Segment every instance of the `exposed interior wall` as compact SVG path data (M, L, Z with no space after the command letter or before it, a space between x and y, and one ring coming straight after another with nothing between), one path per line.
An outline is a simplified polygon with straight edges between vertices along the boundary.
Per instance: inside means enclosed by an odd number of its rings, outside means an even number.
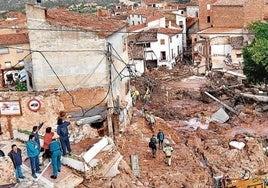
M32 53L33 71L34 75L33 76L36 90L59 89L63 88L62 84L70 90L82 88L105 87L108 83L108 74L105 49L106 51L105 39L99 39L95 32L88 32L81 29L74 30L74 28L67 27L52 23L50 23L45 19L46 11L40 7L35 7L27 6L26 13L27 17L28 27L33 28L42 28L42 30L33 30L29 31L29 35L31 50L39 50L36 52ZM44 32L47 33L44 38ZM60 78L61 82L57 79Z

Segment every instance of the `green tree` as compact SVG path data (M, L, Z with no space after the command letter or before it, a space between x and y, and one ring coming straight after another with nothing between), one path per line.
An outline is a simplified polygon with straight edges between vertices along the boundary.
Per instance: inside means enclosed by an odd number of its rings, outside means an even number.
M243 49L243 58L244 60L243 65L244 63L243 71L244 73L247 77L247 81L250 83L258 83L263 82L268 83L268 23L266 22L255 22L249 25L249 29L253 32L255 37L254 38L253 42L247 46Z

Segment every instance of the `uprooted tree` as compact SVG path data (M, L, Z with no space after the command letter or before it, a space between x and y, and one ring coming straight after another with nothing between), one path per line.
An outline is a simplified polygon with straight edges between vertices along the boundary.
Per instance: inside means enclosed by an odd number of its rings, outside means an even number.
M247 46L243 49L244 66L243 71L244 73L247 77L247 81L250 83L262 83L260 82L268 83L268 22L255 22L249 25L249 30L253 31L255 37L252 43Z

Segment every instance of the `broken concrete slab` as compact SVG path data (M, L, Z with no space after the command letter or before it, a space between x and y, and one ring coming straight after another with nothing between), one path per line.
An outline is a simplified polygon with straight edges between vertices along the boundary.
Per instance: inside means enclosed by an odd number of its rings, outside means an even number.
M244 148L245 147L245 143L243 142L234 141L230 141L229 144L231 146L235 148L240 150Z
M108 146L108 139L105 137L103 137L100 141L94 144L93 147L90 148L83 156L83 158L85 161L87 163L95 157L107 144Z
M209 120L213 121L214 120L220 123L224 123L229 120L229 116L228 115L224 110L223 108L220 108L218 111L211 115L211 119Z

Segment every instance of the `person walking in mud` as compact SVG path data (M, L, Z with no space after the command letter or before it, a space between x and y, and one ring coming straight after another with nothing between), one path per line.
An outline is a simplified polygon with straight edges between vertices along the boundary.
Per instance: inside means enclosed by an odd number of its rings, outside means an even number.
M150 139L149 146L152 150L152 153L154 159L156 157L157 145L156 147L157 141L155 136L154 133Z
M159 131L157 135L157 137L159 145L159 149L163 149L163 148L164 134L162 130L160 128Z
M171 166L171 154L173 151L173 149L170 144L166 144L166 145L163 150L164 154L165 152L166 158L166 163L169 165L167 166Z

